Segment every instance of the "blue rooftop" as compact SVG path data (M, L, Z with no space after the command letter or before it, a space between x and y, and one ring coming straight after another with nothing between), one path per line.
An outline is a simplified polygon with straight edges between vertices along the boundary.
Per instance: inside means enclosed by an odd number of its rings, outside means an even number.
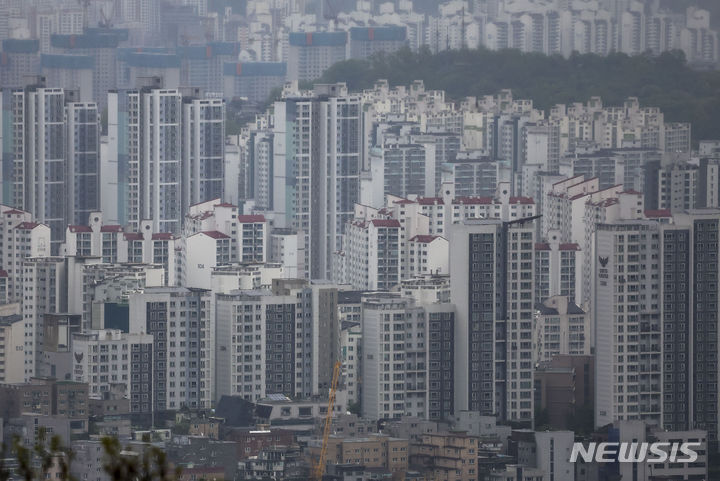
M143 52L132 52L125 57L125 61L129 66L145 68L180 68L180 57L174 54Z
M70 49L76 48L81 49L108 48L117 48L120 42L120 36L114 33L107 33L101 32L86 33L78 35L72 34L52 34L50 41L52 46L57 48Z
M170 53L169 49L162 47L123 47L117 49L117 59L121 61L126 61L129 55L135 53Z
M352 40L365 41L406 41L406 28L399 26L380 26L378 27L354 27L350 28L350 36Z
M223 74L230 76L241 76L245 77L256 76L275 76L282 77L286 76L287 71L286 64L281 62L242 62L236 63L224 62Z
M347 42L347 33L342 31L338 32L316 32L312 33L294 32L289 34L289 44L295 46L344 46Z
M209 42L208 44L211 48L214 55L238 55L241 49L239 42Z
M2 51L8 53L37 53L39 50L39 40L13 39L6 39L2 41Z
M52 54L41 54L41 68L53 68L76 69L78 70L83 69L94 69L94 57L87 55Z
M84 30L86 34L96 35L97 34L115 35L121 41L127 41L129 38L129 29L125 28L116 28L94 27L88 27Z
M241 50L239 43L223 42L212 42L204 45L178 46L177 53L182 59L197 60L202 60L212 58L223 55L224 56L237 56Z

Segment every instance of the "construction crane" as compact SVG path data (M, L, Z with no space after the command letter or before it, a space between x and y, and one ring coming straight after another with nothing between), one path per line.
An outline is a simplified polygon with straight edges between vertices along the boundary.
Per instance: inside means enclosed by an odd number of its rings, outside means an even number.
M100 7L100 16L101 18L99 22L99 27L108 29L112 28L113 24L113 19L115 15L116 7L116 2L113 0L111 9L109 15L106 15L103 7Z
M328 443L332 422L334 404L335 402L336 392L342 365L341 361L337 361L334 366L332 380L329 395L328 407L324 425L321 450L319 458L314 468L312 479L315 481L322 481L326 465L326 459Z
M323 11L323 15L324 19L333 21L337 22L338 16L338 11L331 0L325 0L323 6L324 6Z
M82 6L83 12L83 32L87 29L88 25L88 9L90 5L91 1L92 0L78 0L78 3Z

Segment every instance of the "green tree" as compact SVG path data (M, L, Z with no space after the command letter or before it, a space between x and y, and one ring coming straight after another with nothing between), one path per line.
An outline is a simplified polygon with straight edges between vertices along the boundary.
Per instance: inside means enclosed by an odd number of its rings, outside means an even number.
M360 416L361 409L361 405L359 400L356 402L349 402L347 408L348 411L353 414Z
M102 439L105 458L103 468L112 481L178 481L181 472L180 468L173 468L164 451L156 446L148 446L140 452L135 452L128 448L123 449L118 439L106 437ZM75 457L73 451L62 443L62 439L56 435L48 438L46 429L41 427L38 431L35 446L26 448L19 436L14 437L11 450L17 462L16 474L24 481L46 481L51 471L57 471L59 481L77 481L70 473L71 464ZM0 481L8 481L13 473L6 462L8 448L0 442Z
M113 481L176 481L179 477L181 472L180 468L172 468L164 451L156 446L148 446L139 453L135 452L128 448L124 450L117 438L104 438L102 442L105 453L105 462L103 468Z
M631 57L623 53L612 53L607 56L574 53L567 59L559 55L547 56L537 53L523 53L518 50L490 51L484 48L440 52L432 55L426 48L415 53L406 48L391 54L383 53L367 59L354 59L337 63L328 69L318 81L324 83L345 82L350 90L370 89L378 79L387 79L391 85L408 85L415 80L422 80L427 88L444 90L450 100L459 100L467 96L480 96L496 94L500 89L512 89L515 97L531 99L536 107L546 111L558 103L586 102L591 96L600 96L606 105L621 105L627 97L637 97L643 105L661 108L667 122L691 122L695 141L720 137L720 70L696 70L687 64L684 54L680 51L665 52L657 56L647 53Z
M70 465L75 456L70 448L64 445L60 436L56 435L48 438L47 431L44 427L40 427L37 432L35 445L31 448L26 447L19 436L14 436L12 449L18 462L18 473L24 481L44 480L51 469L56 466L61 480L66 481L74 480L70 473Z
M5 443L0 442L0 481L7 481L10 477L10 471L6 464L7 454L7 448Z

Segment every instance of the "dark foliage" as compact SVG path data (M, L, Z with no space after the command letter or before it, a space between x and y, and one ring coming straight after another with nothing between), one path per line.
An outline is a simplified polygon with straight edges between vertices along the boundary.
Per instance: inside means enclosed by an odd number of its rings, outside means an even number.
M350 91L370 88L377 79L387 79L391 85L408 85L414 80L423 80L426 88L445 90L450 99L458 100L466 96L492 95L503 89L512 89L514 97L532 99L536 107L546 110L559 103L586 102L591 96L601 96L605 105L620 105L628 97L638 97L642 105L659 107L669 122L692 122L694 140L720 138L720 72L694 70L688 66L682 52L667 52L657 56L647 54L632 57L621 53L614 53L606 57L590 54L574 54L569 59L533 53L526 54L516 50L490 51L485 49L448 51L434 54L425 49L417 53L405 49L393 54L378 55L368 60L349 60L335 64L321 77L320 82L346 82Z
M49 478L54 473L60 481L77 481L70 473L71 464L75 458L73 451L63 443L60 437L56 435L48 438L46 430L40 427L35 445L30 448L25 446L20 437L14 437L11 450L16 461L15 474L24 481L41 481ZM102 440L105 456L104 469L112 481L176 481L180 476L180 469L172 467L164 451L154 446L148 446L139 453L122 447L116 438L106 438ZM0 442L0 481L7 481L11 474L10 467L6 463L7 447Z

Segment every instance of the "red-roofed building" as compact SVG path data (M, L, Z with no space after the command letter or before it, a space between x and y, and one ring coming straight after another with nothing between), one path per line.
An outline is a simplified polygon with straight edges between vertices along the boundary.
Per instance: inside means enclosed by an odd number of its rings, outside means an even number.
M218 231L206 231L201 233L203 234L214 239L229 239L230 237Z
M15 227L15 229L26 230L32 230L41 225L42 224L40 224L36 222L22 222Z
M395 219L374 219L369 222L374 226L379 228L382 227L400 228L400 222Z
M238 221L241 223L261 223L266 221L265 216L263 215L238 215Z
M436 239L440 238L442 236L426 235L416 235L409 240L412 242L416 242L426 244L430 243Z
M443 204L443 199L439 197L423 197L417 199L417 203L421 205L430 205Z
M171 233L162 232L160 233L153 233L151 237L152 240L169 240L174 239L174 235Z
M51 231L47 225L34 222L32 215L28 212L0 205L0 238L2 239L0 251L0 267L7 272L7 277L3 282L6 286L6 302L19 302L24 298L21 280L23 275L23 263L25 258L49 256L51 252Z
M494 200L493 197L457 197L453 200L453 204L481 205L487 205L492 204Z
M673 213L668 209L657 209L655 210L645 210L644 213L647 218L659 219L660 218L671 218Z
M408 247L408 253L407 272L403 278L411 278L429 274L444 275L449 274L449 244L446 238L441 236L429 235L416 235L409 240Z
M232 204L220 202L219 198L214 200L198 204L191 206L188 213L185 218L183 233L185 237L201 232L216 231L221 232L231 237L235 237L238 223L238 207Z
M187 287L210 289L213 269L218 266L230 264L231 260L232 237L218 231L207 231L191 235L185 239L184 268L182 283Z
M388 290L400 283L401 260L400 242L403 234L401 224L397 219L374 219L367 221L358 221L347 224L346 230L344 255L335 257L336 262L344 262L344 268L335 270L346 275L346 279L335 279L339 282L349 283L358 289L381 290Z
M94 212L89 215L89 222L87 226L80 226L70 225L66 230L66 238L64 246L64 254L68 256L83 257L100 257L103 263L113 264L122 263L133 263L162 264L166 270L165 275L168 285L176 284L175 259L175 237L168 233L152 233L152 221L142 221L140 232L125 232L121 225L103 225L103 215L99 212Z
M401 256L400 278L404 280L429 273L447 273L447 243L445 235L450 225L460 223L468 219L501 219L507 221L522 219L534 216L536 207L534 201L527 197L509 197L509 183L502 183L497 187L496 197L482 196L454 196L454 187L447 183L443 185L443 197L413 197L404 198L388 195L387 205L381 208L374 208L367 206L356 206L354 219L348 226L358 238L359 251L365 252L365 247L360 240L364 232L369 232L369 226L377 229L385 227L399 229L400 243L407 245L400 248ZM362 269L364 264L353 258L356 246L345 248L343 255L335 254L338 274L333 276L333 281L353 283L363 289L363 283L356 278L354 272ZM372 252L375 248L371 241L367 252ZM350 236L346 234L346 241L350 244ZM423 257L426 251L428 258ZM412 246L418 245L417 249Z
M22 216L26 214L30 215L29 214L28 212L16 209L7 209L9 210L5 210L1 213L5 216Z
M535 204L535 203L533 199L528 197L517 196L515 197L510 197L510 203L513 204L524 204L528 205Z

